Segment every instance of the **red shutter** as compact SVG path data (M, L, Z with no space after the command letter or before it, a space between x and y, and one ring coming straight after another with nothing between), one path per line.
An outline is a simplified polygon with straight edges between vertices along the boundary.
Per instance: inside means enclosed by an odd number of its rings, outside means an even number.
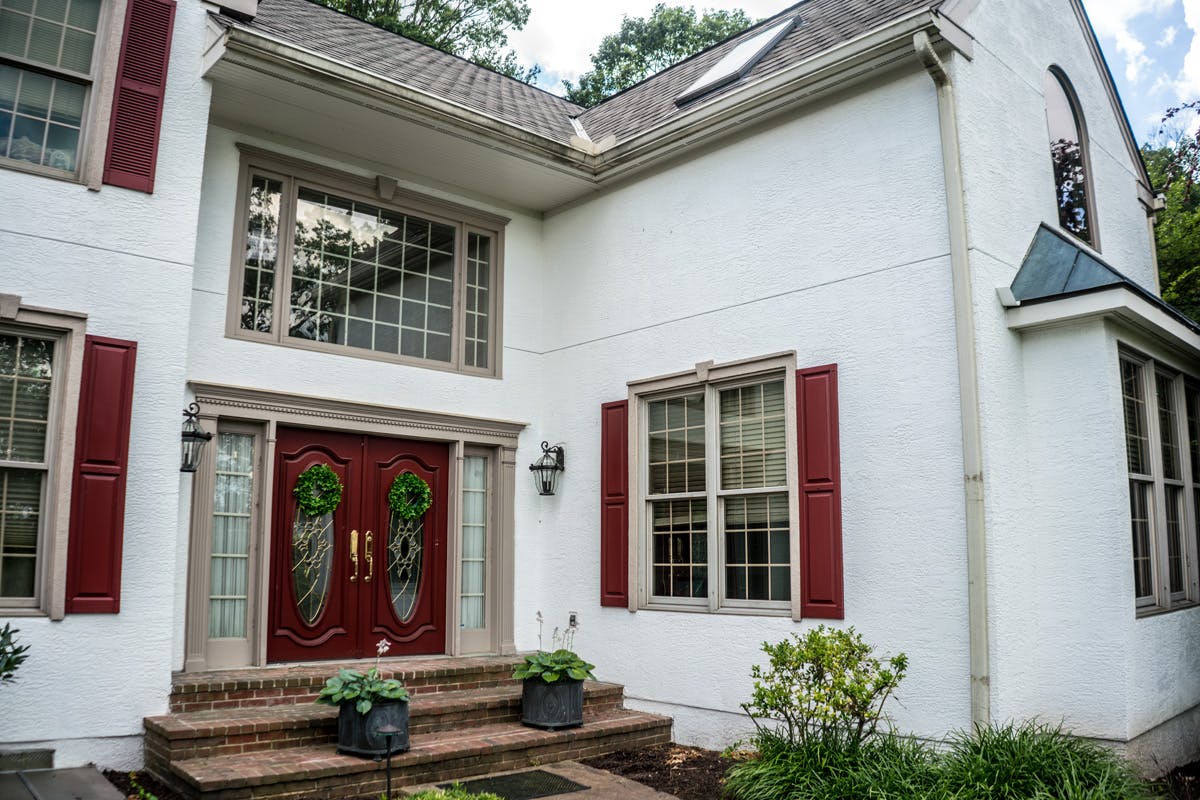
M104 183L147 192L153 192L154 178L175 8L175 0L129 0L116 79L110 131L103 178Z
M88 336L85 344L76 435L67 572L66 609L67 613L119 613L125 487L136 350L136 342Z
M840 474L836 364L797 371L797 405L799 448L800 508L801 616L834 619L844 619L843 565L842 560Z
M600 481L601 503L601 554L600 558L601 606L628 607L628 522L629 518L628 495L628 401L618 401L602 404Z

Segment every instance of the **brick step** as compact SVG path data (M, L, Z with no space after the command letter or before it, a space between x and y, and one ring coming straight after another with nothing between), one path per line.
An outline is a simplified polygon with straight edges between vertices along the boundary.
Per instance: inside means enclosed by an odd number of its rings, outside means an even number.
M187 673L176 673L173 677L169 708L172 713L280 705L312 702L327 679L343 666L365 672L376 663L372 660L337 662ZM523 662L520 656L483 656L479 657L456 657L384 659L379 667L382 675L399 679L413 695L429 692L484 688L514 684L511 673L514 666Z
M584 758L625 749L635 749L670 742L671 718L624 710L613 710L585 715L584 727L560 731L545 731L508 723L413 735L410 751L392 757L393 786L439 781L557 761ZM188 759L172 763L167 774L151 768L159 777L193 800L244 800L264 798L335 798L379 795L385 788L384 763L337 754L331 743L216 757Z
M287 748L335 741L337 708L309 703L186 712L144 719L146 762L158 765L189 759ZM519 721L521 689L519 683L487 688L415 694L410 704L410 734L415 735L477 725ZM585 685L585 713L600 713L621 709L624 688L617 684L588 681Z

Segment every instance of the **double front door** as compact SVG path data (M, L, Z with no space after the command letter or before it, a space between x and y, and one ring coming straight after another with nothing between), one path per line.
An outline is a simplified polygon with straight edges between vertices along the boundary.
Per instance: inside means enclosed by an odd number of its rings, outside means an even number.
M271 576L267 657L271 661L361 658L375 655L376 643L385 638L392 644L388 655L443 653L447 647L445 634L447 510L449 450L445 444L280 427L277 436L273 494ZM303 511L294 493L299 477L318 464L328 466L342 484L341 501L333 511L311 515ZM397 477L410 472L428 485L432 502L422 515L411 519L393 509L388 496Z

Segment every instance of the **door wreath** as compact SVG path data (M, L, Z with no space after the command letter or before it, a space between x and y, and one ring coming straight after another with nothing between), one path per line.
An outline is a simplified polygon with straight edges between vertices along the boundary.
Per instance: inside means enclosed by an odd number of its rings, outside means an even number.
M293 493L301 510L310 517L319 517L332 512L339 506L342 499L343 486L335 473L327 464L319 463L311 466L299 475L293 489Z
M432 504L432 493L428 484L418 476L410 472L404 472L397 476L393 481L388 493L388 504L392 511L396 513L405 520L414 520L422 517Z

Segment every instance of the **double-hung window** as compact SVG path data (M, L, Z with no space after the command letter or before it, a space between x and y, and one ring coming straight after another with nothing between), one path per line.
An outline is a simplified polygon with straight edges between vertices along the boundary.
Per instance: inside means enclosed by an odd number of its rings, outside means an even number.
M1148 358L1123 350L1120 362L1129 481L1134 587L1138 611L1165 610L1195 603L1200 597L1197 582L1197 519L1200 505L1200 385L1173 369Z
M243 180L243 219L235 248L229 326L232 336L485 375L498 375L502 228L506 220L445 203L377 191L387 183L322 172L300 173L293 164L248 163Z
M101 23L101 0L0 0L0 161L59 174L72 174L78 171L91 90L95 81L97 41Z
M791 609L795 578L796 502L791 464L795 464L794 397L793 373L789 358L773 358L711 370L704 378L665 379L633 385L638 398L638 434L643 557L642 606L688 610L753 610L786 613Z

